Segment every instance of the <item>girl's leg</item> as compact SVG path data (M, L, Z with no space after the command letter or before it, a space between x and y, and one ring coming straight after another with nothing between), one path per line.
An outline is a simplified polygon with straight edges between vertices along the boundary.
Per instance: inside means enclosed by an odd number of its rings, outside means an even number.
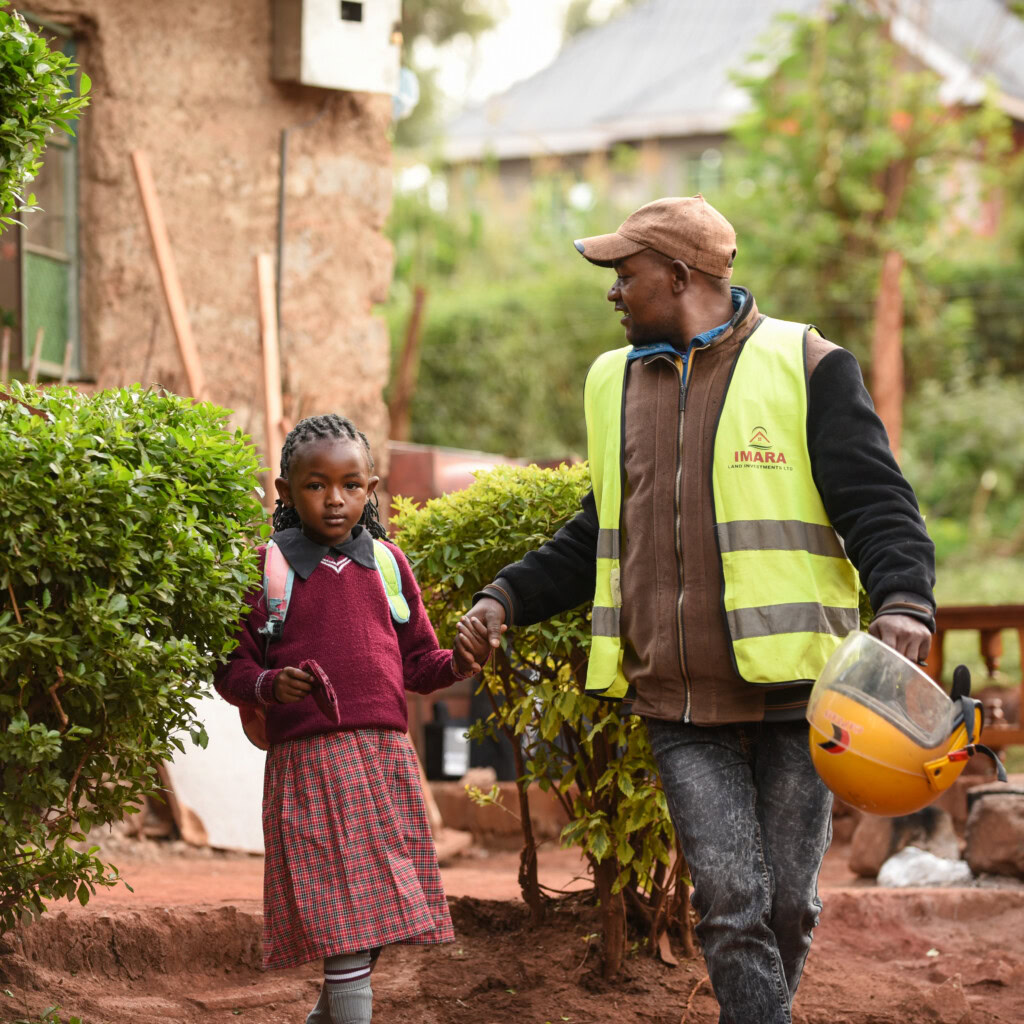
M326 1000L329 1016L319 1019L307 1020L307 1024L360 1024L370 1024L372 1017L372 991L370 977L372 967L370 951L338 955L324 958L325 982L317 1008Z
M305 1024L331 1024L327 985L324 983L321 988L318 1000L315 1006L307 1016Z
M311 1010L306 1018L306 1024L333 1024L331 1015L330 992L326 978L321 988L321 993L316 1001L316 1006ZM378 946L366 954L370 957L370 970L372 974L383 951L383 946ZM331 956L330 960L332 964L347 957L341 956ZM328 972L328 962L324 961L324 972L326 976ZM373 989L370 990L371 1008L373 1000ZM362 953L356 953L355 956L362 956Z

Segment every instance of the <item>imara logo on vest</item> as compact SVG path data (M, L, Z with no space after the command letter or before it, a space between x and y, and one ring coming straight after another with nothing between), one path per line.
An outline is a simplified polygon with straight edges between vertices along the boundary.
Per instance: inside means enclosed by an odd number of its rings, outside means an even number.
M776 449L769 437L767 429L762 426L754 426L745 447L734 450L734 459L729 468L756 468L792 471L784 451Z

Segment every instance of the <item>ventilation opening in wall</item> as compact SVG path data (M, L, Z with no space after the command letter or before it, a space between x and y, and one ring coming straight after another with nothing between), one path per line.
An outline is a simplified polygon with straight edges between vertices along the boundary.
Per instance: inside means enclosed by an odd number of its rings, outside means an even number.
M345 21L362 22L363 18L363 3L352 0L341 0L340 9L341 19Z

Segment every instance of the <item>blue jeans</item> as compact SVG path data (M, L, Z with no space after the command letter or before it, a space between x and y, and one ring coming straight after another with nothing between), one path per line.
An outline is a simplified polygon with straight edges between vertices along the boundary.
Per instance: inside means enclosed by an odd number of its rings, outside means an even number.
M673 822L694 882L691 902L701 917L696 929L720 1010L719 1024L791 1024L791 1007L821 908L816 889L821 862L831 840L831 795L814 770L809 753L806 722L740 724L712 727L646 719L648 734Z

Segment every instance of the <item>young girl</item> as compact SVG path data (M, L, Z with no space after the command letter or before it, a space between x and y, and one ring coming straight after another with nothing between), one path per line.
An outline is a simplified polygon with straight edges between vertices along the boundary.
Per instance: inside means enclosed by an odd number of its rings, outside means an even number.
M386 537L372 496L378 482L366 437L342 416L330 415L304 419L288 434L282 452L273 540L295 574L280 636L266 639L268 614L262 590L250 595L237 649L217 673L215 687L231 704L264 708L269 749L265 770L263 809L265 849L263 964L267 968L284 968L323 958L326 982L306 1024L362 1024L372 1017L371 967L380 948L391 943L444 943L454 937L421 790L417 757L407 738L406 689L425 694L479 671L490 650L483 630L461 622L454 651L440 650L416 583L402 551L387 543L397 564L409 618L397 623L375 557L374 540ZM317 662L336 698L337 709L314 694L318 676L298 667L308 659Z

